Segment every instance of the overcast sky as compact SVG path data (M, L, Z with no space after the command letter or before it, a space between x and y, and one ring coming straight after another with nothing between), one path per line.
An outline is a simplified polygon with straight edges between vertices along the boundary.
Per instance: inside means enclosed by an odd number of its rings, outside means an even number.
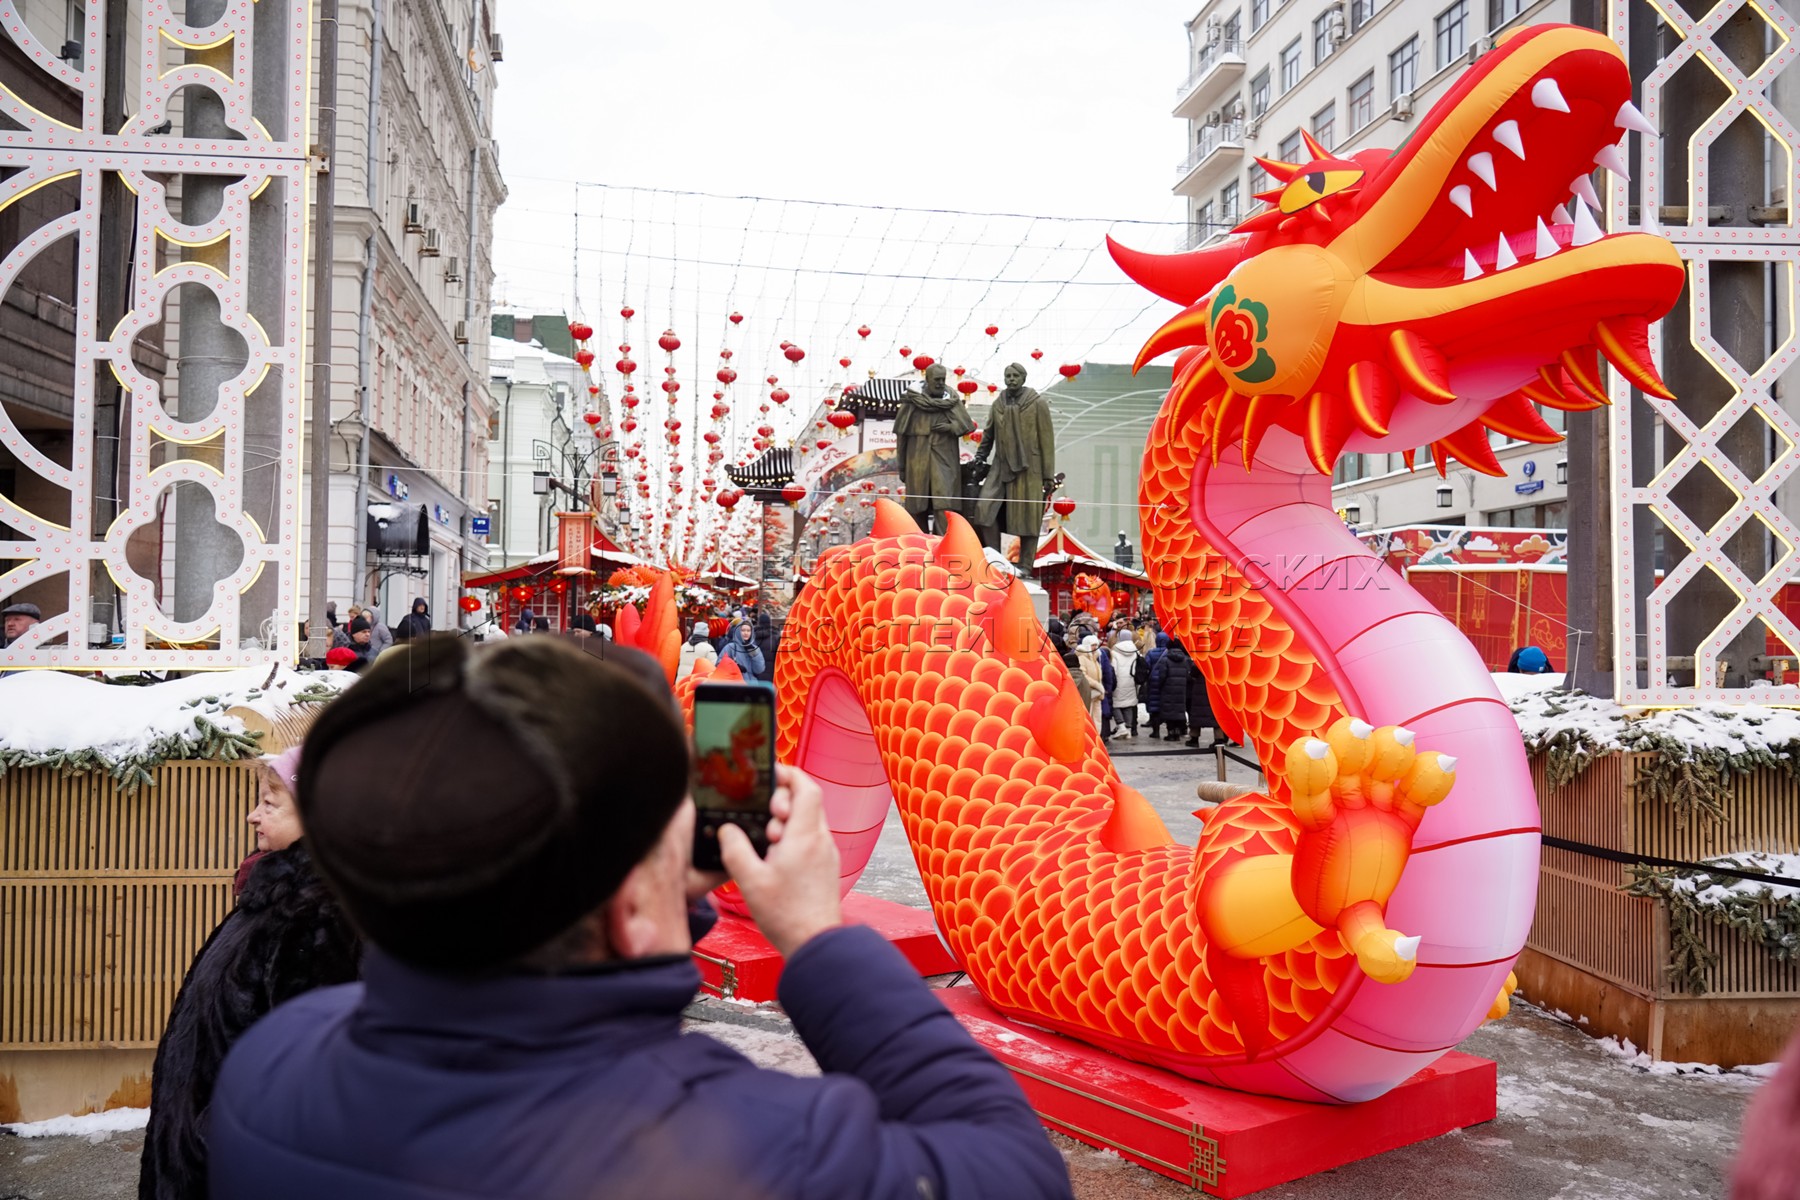
M722 346L733 348L740 379L727 435L735 445L762 419L743 399L762 400L771 373L797 398L769 418L785 437L821 395L869 373L905 370L899 346L934 354L987 380L1018 359L1044 387L1061 361L1125 361L1172 308L1122 279L1102 248L1106 232L1146 249L1175 249L1185 208L1170 191L1185 147L1185 125L1168 115L1187 71L1184 27L1198 0L1132 0L1111 4L1057 0L919 0L902 6L795 0L622 3L617 0L521 0L498 9L508 57L498 66L497 135L510 198L497 218L495 301L512 308L559 312L575 307L600 331L594 348L610 366L622 337L633 345L640 392L653 392L669 359L653 346L664 327L680 334L678 416L709 395ZM806 348L803 364L783 360L781 340ZM627 327L617 310L628 302L638 313ZM577 207L581 253L574 278Z

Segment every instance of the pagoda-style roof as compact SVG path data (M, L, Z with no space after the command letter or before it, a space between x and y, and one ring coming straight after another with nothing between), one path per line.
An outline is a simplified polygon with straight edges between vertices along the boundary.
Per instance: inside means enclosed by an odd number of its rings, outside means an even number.
M1071 533L1066 526L1059 524L1039 547L1033 563L1039 569L1067 565L1073 570L1084 568L1115 576L1122 580L1144 585L1148 585L1148 574L1141 570L1125 566L1095 552Z
M557 573L560 561L559 552L552 550L508 568L492 571L465 573L462 583L463 588L488 587ZM590 568L601 574L628 567L652 565L647 560L620 548L602 532L594 530L595 541L590 547Z
M726 466L725 474L735 487L742 489L758 502L768 503L780 501L782 489L795 478L794 450L790 447L775 447L763 452L749 463L739 466Z
M918 380L909 378L873 378L847 392L837 404L838 410L851 413L859 420L895 420L901 398L918 385Z

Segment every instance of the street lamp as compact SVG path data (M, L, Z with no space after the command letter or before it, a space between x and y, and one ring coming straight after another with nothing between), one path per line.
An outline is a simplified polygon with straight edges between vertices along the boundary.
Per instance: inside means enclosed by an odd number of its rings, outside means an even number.
M1556 482L1560 485L1566 485L1568 482L1568 461L1565 456L1557 460L1556 467Z
M532 492L538 496L547 496L551 490L551 477L550 472L542 470L533 470L532 475Z
M1345 503L1343 507L1344 521L1351 526L1355 526L1361 523L1362 516L1360 504L1353 499Z
M1441 482L1436 488L1436 507L1440 509L1447 509L1453 507L1453 490L1447 482Z

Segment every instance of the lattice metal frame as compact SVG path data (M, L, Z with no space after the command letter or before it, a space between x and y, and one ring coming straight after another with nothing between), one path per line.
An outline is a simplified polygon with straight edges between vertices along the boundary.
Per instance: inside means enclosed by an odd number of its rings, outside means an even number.
M0 441L30 470L70 494L71 523L66 529L0 496L0 521L23 533L23 540L0 542L0 556L30 560L0 577L0 604L26 585L67 573L69 603L0 654L0 667L237 667L292 660L296 656L304 322L310 3L291 0L280 28L282 54L254 56L256 0L231 0L221 20L202 30L176 19L168 0L144 0L138 22L140 103L117 136L103 133L104 54L91 51L81 69L61 60L24 25L17 0L0 0L0 33L14 41L44 72L81 96L82 127L71 127L31 107L0 80L0 109L26 129L0 132L0 166L19 169L0 186L0 208L56 180L79 177L79 208L27 236L0 266L0 294L32 259L65 237L77 237L76 324L71 463L66 469L33 448L10 419L0 412ZM196 484L212 494L216 521L238 535L244 556L236 572L215 582L208 611L194 621L176 621L157 606L154 583L127 566L126 542L134 529L155 518L156 496L177 480ZM159 386L136 370L132 341L180 301L169 292L192 283L218 296L221 320L243 337L249 358L244 370L219 388L217 404L204 419L184 424L165 407ZM134 284L124 319L110 332L97 329L101 181L108 171L118 171L135 198ZM122 466L121 512L108 529L94 529L96 411L95 366L106 363L127 393L122 420L130 422L131 453ZM278 235L284 337L270 337L249 309L251 201L276 179L285 180L287 203ZM245 508L244 415L250 404L279 406L279 534L267 536ZM153 135L181 89L198 85L220 94L227 124L244 140L210 141ZM172 215L156 175L242 175L226 192L222 210L206 225L188 226ZM87 647L91 565L102 562L122 593L123 647ZM281 83L288 137L276 141L252 114L253 59L287 73ZM240 628L240 597L266 569L275 573L273 635L264 645L245 646L260 630ZM159 238L177 246L203 246L229 239L228 270L183 261L156 272ZM194 63L164 67L166 44L193 49L223 47L228 40L232 74ZM186 458L151 467L152 439L188 446L216 443L220 467ZM104 47L107 0L88 0L84 45Z
M1641 394L1639 408L1628 385L1614 372L1611 429L1613 460L1616 670L1621 704L1667 706L1746 701L1800 705L1800 685L1745 689L1667 684L1671 656L1694 656L1697 680L1716 680L1719 657L1731 640L1756 620L1799 649L1800 631L1775 605L1782 585L1800 576L1800 529L1776 506L1775 490L1800 468L1800 426L1773 395L1774 384L1800 353L1794 332L1754 371L1744 369L1714 338L1709 266L1716 261L1788 261L1800 270L1800 232L1793 209L1800 186L1800 134L1765 94L1775 78L1800 56L1800 26L1786 10L1740 0L1722 0L1697 20L1656 0L1612 0L1610 33L1622 47L1628 46L1633 11L1650 7L1682 41L1641 84L1640 107L1653 125L1664 128L1665 88L1684 64L1697 56L1728 87L1731 97L1703 123L1688 146L1670 148L1689 159L1688 226L1659 229L1657 197L1662 197L1668 164L1658 138L1641 137L1640 182L1645 228L1669 236L1688 266L1693 328L1652 327L1652 350L1661 362L1664 338L1685 336L1734 389L1734 396L1700 428L1672 402ZM1710 227L1705 223L1709 187L1707 154L1713 142L1746 111L1763 124L1785 153L1788 224L1758 228ZM1741 600L1698 646L1670 646L1667 613L1671 600L1702 571L1713 571ZM1658 519L1688 546L1689 553L1644 596L1644 623L1637 622L1633 550L1638 523ZM1750 77L1743 74L1712 39L1728 19L1747 8L1759 14L1784 40ZM1758 480L1753 480L1720 449L1719 439L1754 411L1788 442ZM1701 529L1672 499L1673 488L1696 469L1711 469L1741 500L1713 529ZM1633 421L1659 418L1687 444L1643 487L1634 486ZM1727 541L1752 520L1765 525L1787 549L1762 579L1750 579L1724 553ZM1609 199L1612 229L1631 224L1629 184L1616 177ZM1648 663L1647 686L1637 686L1639 646ZM1788 303L1791 314L1795 276L1790 271Z

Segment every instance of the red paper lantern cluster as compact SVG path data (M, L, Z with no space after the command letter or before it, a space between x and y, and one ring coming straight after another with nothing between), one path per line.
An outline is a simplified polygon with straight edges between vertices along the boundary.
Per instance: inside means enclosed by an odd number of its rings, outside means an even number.
M472 614L480 610L482 606L481 600L473 596L464 596L459 599L459 607L463 612Z

